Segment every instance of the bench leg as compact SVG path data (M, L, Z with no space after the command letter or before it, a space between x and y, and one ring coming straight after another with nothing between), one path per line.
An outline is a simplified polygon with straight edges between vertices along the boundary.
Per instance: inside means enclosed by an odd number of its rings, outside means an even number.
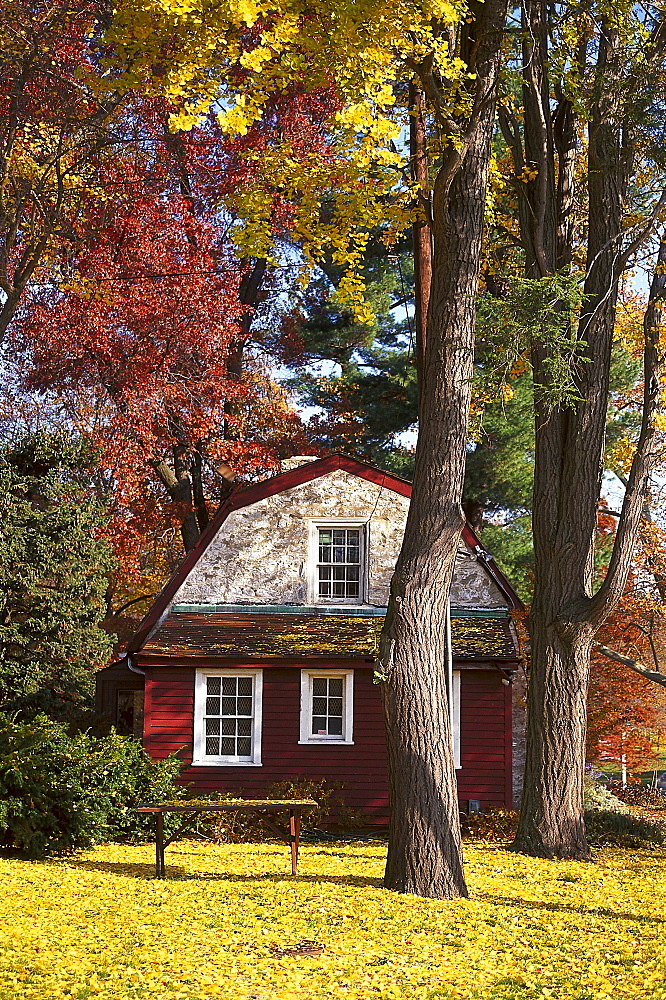
M297 874L298 857L301 819L300 813L294 813L294 811L290 811L290 840L291 852L292 874Z
M164 817L162 812L158 812L156 816L156 877L165 877L164 845Z

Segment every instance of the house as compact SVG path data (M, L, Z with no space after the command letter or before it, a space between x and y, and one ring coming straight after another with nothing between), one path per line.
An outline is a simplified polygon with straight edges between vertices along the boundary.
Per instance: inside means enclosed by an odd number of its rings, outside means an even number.
M379 687L372 680L392 573L401 543L412 488L407 481L340 454L321 459L298 458L285 461L281 475L233 491L153 606L129 644L126 659L98 674L98 707L141 732L144 748L157 759L177 750L188 764L182 778L197 792L223 791L257 798L275 781L299 775L342 783L348 807L364 812L369 824L384 824L388 814L385 740ZM471 530L466 527L458 555L451 596L454 740L459 796L464 809L471 800L483 807L509 807L512 799L512 704L510 680L520 661L510 610L521 605L513 590Z

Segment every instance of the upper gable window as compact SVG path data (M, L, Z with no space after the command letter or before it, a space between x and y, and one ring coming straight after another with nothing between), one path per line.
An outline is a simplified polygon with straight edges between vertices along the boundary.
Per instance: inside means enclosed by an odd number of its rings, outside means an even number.
M364 562L365 551L363 525L331 524L318 524L313 526L312 595L316 603L362 603L365 583Z

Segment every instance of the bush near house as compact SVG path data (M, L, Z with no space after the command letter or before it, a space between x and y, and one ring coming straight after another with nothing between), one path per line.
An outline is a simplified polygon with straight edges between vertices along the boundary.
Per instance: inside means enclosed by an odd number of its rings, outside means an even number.
M136 814L136 804L145 799L171 799L184 797L186 790L175 783L181 769L181 762L175 756L163 761L153 761L136 741L113 732L105 737L97 738L85 733L70 734L64 725L42 715L27 723L18 723L0 717L0 843L34 858L55 852L83 847L104 841L148 839L154 826L153 817Z
M631 806L643 808L650 810L666 812L666 794L652 786L635 783L629 783L623 788L620 783L616 783L611 786L613 794L627 804Z
M326 779L313 779L302 776L296 776L290 780L274 782L266 786L260 797L268 800L313 799L318 803L318 809L310 811L304 817L305 830L318 829L353 830L365 826L364 814L347 807L344 796L344 784ZM274 835L263 823L261 817L243 812L238 813L203 814L198 828L215 843L259 842L274 839ZM197 796L198 800L204 801L208 797L212 802L238 798L235 794L212 794L206 797ZM272 818L277 824L288 825L288 812L283 813L277 812Z
M666 826L653 820L651 816L640 815L604 787L588 777L585 782L585 821L588 840L592 847L612 846L627 848L649 847L661 845L666 841ZM518 812L506 810L489 810L477 814L461 817L463 835L465 839L495 843L506 843L512 840L515 834L518 820Z

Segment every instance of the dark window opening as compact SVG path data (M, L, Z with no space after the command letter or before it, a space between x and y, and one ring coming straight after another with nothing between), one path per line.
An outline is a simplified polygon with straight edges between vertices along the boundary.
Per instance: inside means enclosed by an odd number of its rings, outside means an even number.
M144 692L140 690L119 689L117 693L116 710L116 728L121 735L130 735L138 739L142 739L144 708Z

